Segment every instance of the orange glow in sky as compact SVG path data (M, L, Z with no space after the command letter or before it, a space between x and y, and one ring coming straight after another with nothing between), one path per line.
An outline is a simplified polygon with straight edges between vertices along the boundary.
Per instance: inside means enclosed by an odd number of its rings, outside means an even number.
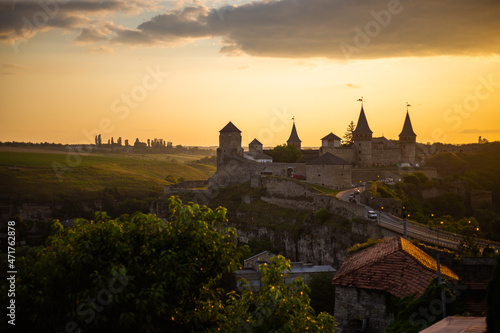
M461 0L451 2L455 10L430 0L415 2L402 1L346 2L335 0L227 1L143 1L137 0L109 2L72 0L64 1L51 0L52 7L42 8L38 1L15 1L0 5L0 104L1 108L0 141L91 143L94 135L101 133L104 140L121 137L130 141L162 138L175 144L209 146L218 144L218 131L230 120L242 131L244 146L257 137L266 147L281 144L289 137L293 115L303 146L319 146L321 138L331 132L342 137L350 120L357 121L361 104L356 100L364 96L364 108L373 135L396 139L403 126L407 101L410 105L410 115L418 142L476 143L479 135L491 141L500 140L500 33L500 4L494 0L477 3Z

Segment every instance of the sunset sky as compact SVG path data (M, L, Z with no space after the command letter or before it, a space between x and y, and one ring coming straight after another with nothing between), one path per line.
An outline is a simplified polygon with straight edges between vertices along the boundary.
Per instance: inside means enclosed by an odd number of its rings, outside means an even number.
M476 142L480 135L491 141L500 139L500 0L362 0L200 1L92 0L54 0L20 1L2 0L0 4L0 141L92 143L95 134L101 133L105 142L109 137L145 141L149 138L162 138L176 144L209 146L218 144L218 131L230 120L242 131L244 147L255 137L268 147L283 143L289 138L293 115L303 146L319 146L321 138L331 132L342 137L349 122L357 120L360 108L359 98L364 97L364 107L373 135L396 139L402 128L408 101L411 118L418 142L438 142L461 143Z

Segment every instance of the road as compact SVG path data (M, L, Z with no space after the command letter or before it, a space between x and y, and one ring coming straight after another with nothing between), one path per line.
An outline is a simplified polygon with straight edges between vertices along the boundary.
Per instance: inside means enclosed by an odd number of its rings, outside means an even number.
M448 232L435 229L413 221L406 221L407 231L407 236L418 239L426 243L432 244L452 249L457 249L462 236ZM402 219L385 212L377 212L378 218L376 221L381 227L398 233L403 235L405 221ZM353 194L356 189L363 193L365 187L357 187L337 193L337 197L345 201L349 201L350 194ZM500 248L500 243L490 241L482 239L476 239L475 242L481 246L479 247L484 247L489 244L499 250ZM365 218L368 218L367 212L374 209L366 205L362 205L365 207ZM359 195L355 195L356 204L360 204Z

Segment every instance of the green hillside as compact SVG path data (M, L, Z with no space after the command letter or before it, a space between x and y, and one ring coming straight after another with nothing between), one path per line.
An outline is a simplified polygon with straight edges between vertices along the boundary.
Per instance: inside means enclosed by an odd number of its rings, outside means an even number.
M52 202L64 198L92 199L98 192L106 188L116 189L130 197L150 196L155 193L162 193L164 185L171 184L164 179L169 175L187 180L206 179L215 172L215 167L201 164L183 164L170 162L172 158L182 161L174 155L169 155L170 161L132 155L75 155L55 153L0 152L0 181L2 188L0 195L0 200L19 201Z

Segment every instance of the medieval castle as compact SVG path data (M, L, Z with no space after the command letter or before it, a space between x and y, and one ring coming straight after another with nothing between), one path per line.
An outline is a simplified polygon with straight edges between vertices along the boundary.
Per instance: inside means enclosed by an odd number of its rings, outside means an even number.
M407 111L402 131L399 135L399 142L395 143L383 137L373 138L365 113L362 105L358 121L353 134L353 144L348 147L342 146L340 137L331 133L321 139L322 143L320 148L316 150L302 150L301 144L294 121L287 145L293 146L302 151L304 163L279 163L273 162L272 157L266 154L261 143L256 138L250 143L248 151L244 151L241 144L241 132L231 121L220 131L219 140L219 147L217 151L217 171L212 180L223 186L246 182L253 176L270 175L289 177L299 174L306 178L308 182L337 189L349 188L352 183L352 168L367 168L375 166L412 165L416 162L415 150L416 142L416 135L413 130L408 110Z

